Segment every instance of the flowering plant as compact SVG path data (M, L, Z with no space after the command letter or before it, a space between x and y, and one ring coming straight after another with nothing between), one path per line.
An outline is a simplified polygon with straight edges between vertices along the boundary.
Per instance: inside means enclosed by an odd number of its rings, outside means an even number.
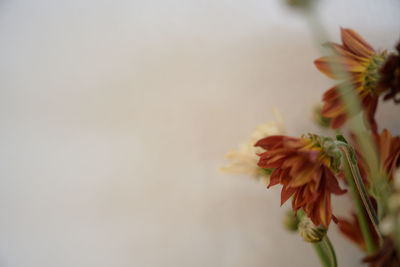
M375 115L380 97L400 104L400 41L396 48L396 53L376 50L354 30L341 27L341 43L324 42L323 46L329 50L323 57L314 60L315 68L338 83L322 95L322 106L315 110L315 122L330 129L335 133L335 137L327 137L315 134L310 134L299 137L290 137L286 135L282 120L278 114L277 121L259 126L251 138L236 151L231 152L226 156L230 162L222 171L246 174L266 181L267 187L281 185L281 205L290 199L292 209L285 221L286 228L297 231L307 241L312 243L320 259L323 266L337 266L335 251L328 237L328 231L332 222L337 224L341 233L358 246L366 254L362 261L373 266L400 266L400 137L392 135L388 129L379 132ZM349 194L352 198L354 212L346 218L336 217L332 210L331 196ZM308 1L289 1L293 5L305 8L309 12ZM320 38L324 31L314 25L316 36Z

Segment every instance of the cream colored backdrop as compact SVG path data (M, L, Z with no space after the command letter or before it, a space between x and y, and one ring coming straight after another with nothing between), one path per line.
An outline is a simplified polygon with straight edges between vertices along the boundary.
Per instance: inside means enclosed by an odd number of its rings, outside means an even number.
M273 119L271 108L276 107L281 111L291 135L319 130L310 123L311 108L332 83L314 68L312 61L320 54L301 15L289 11L279 0L221 1L204 0L100 1L90 0L50 1L20 1L2 0L0 7L0 266L14 267L131 266L318 266L318 261L310 246L281 228L282 210L279 206L279 187L269 191L252 179L219 174L216 169L224 163L223 154L246 138L256 124ZM339 26L352 27L378 48L392 48L400 35L400 1L348 0L326 1L319 4L319 11L334 40L339 41ZM357 266L361 255L357 249L340 237L332 237L342 266ZM378 111L383 125L400 135L396 120L398 107L390 106ZM338 202L348 207L350 202L346 199Z

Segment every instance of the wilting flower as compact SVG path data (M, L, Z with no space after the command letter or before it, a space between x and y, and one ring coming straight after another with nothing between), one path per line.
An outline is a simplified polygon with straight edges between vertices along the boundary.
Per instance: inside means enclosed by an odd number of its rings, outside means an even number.
M391 133L385 128L380 135L376 133L372 135L378 150L380 166L380 170L385 173L389 181L392 181L395 174L395 170L399 164L400 150L400 137L392 137ZM367 248L361 232L361 228L357 218L354 213L351 221L340 217L338 225L340 230L344 235L355 243L364 250ZM367 164L364 158L357 148L358 166L366 187L369 187L369 184L372 179L368 177L370 172ZM393 224L392 216L386 215L385 219L380 223L381 231L386 234L389 228L391 228ZM375 232L374 227L369 220L369 229L373 236L375 243L379 243L379 239ZM388 200L396 198L395 201L389 201L389 204L393 202L398 204L400 211L400 194L395 197L394 193ZM375 209L377 209L375 200L371 197L369 198L374 205ZM393 214L394 213L393 205L389 205L389 211ZM396 184L396 179L393 183ZM400 181L400 176L398 180Z
M285 129L284 123L282 118L278 112L274 111L276 120L258 125L248 140L240 145L238 149L229 152L225 155L226 159L230 161L228 165L220 168L222 172L237 174L242 174L249 175L252 177L260 179L263 183L268 183L270 171L262 168L257 165L259 157L256 154L261 153L265 150L254 146L256 142L262 138L273 135L284 134L286 130Z
M374 254L364 258L362 262L369 263L369 266L374 267L396 267L400 266L400 260L396 250L395 244L391 238L386 238L383 243L383 244L379 250L375 253Z
M301 207L316 226L321 225L328 227L332 218L333 218L331 204L331 194L342 194L346 192L340 188L337 180L331 169L337 169L338 159L334 157L327 147L329 147L329 140L315 135L309 135L308 137L296 138L284 136L272 136L259 140L255 145L267 150L260 154L260 159L258 165L263 168L273 168L268 188L274 185L279 184L283 185L281 193L281 205L285 202L292 196L292 208L296 213Z
M378 71L384 60L386 52L380 53L376 52L363 38L354 31L350 29L343 29L342 27L341 32L342 45L334 43L326 43L325 46L331 48L335 55L318 58L314 63L317 68L323 73L331 78L342 81L340 84L328 90L323 96L324 104L322 110L322 114L326 117L332 119L330 124L332 128L338 128L342 126L347 118L346 111L341 99L341 93L339 89L340 86L350 86L354 88L360 98L362 105L372 129L376 129L376 123L374 117L377 105L378 97L378 93L376 89L376 85L379 79L379 75Z
M375 133L373 137L378 150L381 171L387 176L390 181L391 181L393 177L393 173L400 163L400 137L393 137L390 132L385 128L380 135ZM369 172L368 167L361 153L360 154L357 148L357 154L359 159L358 164L361 174L365 181L367 185L370 179L366 179Z
M400 93L400 42L396 45L397 54L393 54L389 55L382 67L379 71L381 75L381 79L379 80L378 85L379 90L385 92L384 100L393 99L395 103L400 103L400 98L396 98L397 94Z

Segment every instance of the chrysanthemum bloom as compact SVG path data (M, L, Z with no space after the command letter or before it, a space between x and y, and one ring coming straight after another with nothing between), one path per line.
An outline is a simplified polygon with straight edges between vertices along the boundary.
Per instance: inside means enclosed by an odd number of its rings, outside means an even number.
M379 79L379 75L378 71L384 61L386 52L378 53L359 35L354 31L350 29L343 29L342 27L341 32L342 45L334 43L327 43L326 46L332 49L334 56L321 57L314 62L317 68L323 73L329 77L336 80L341 80L340 84L328 90L323 96L323 103L322 114L326 117L331 119L331 128L338 128L342 126L347 118L346 111L341 99L341 94L339 90L339 86L349 85L355 89L360 99L367 118L373 130L376 130L376 123L374 118L379 94L376 89L376 85Z
M379 71L381 75L381 78L378 83L378 90L385 92L384 100L393 99L395 103L400 103L400 98L396 95L400 93L400 42L396 45L397 54L390 54L382 67Z
M346 192L340 188L337 180L331 169L337 169L338 160L327 154L326 145L321 137L310 135L308 137L296 138L284 136L272 136L259 140L255 145L267 150L260 154L260 159L258 165L263 168L273 168L268 188L274 185L279 184L283 185L281 193L281 204L285 203L292 195L292 208L296 213L301 207L316 226L321 225L328 227L333 217L331 205L331 194L342 194Z
M378 150L381 171L387 176L390 181L392 180L394 171L400 164L400 137L393 137L390 132L385 128L380 135L375 133L373 137ZM361 175L368 186L368 175L369 171L366 163L361 153L359 153L359 149L357 149L357 154L359 159L358 164L360 171Z
M238 174L244 174L261 180L266 185L269 181L269 173L266 169L261 168L257 165L259 157L256 154L261 153L265 150L254 146L257 141L268 136L281 134L285 134L285 126L282 118L278 112L274 110L276 121L272 121L261 124L258 125L250 137L247 141L241 144L237 150L233 150L227 153L224 157L230 162L225 166L220 168L220 171L227 173Z

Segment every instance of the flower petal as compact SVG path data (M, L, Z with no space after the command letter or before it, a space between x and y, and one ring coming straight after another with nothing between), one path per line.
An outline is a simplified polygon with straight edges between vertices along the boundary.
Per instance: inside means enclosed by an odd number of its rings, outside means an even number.
M346 48L355 54L360 56L367 57L368 57L375 53L375 50L357 33L351 29L347 29L341 28L341 36L344 47Z
M315 66L323 73L329 77L333 79L344 79L348 78L349 74L348 72L364 72L366 68L365 64L359 62L348 57L332 56L327 57L321 57L314 61Z

